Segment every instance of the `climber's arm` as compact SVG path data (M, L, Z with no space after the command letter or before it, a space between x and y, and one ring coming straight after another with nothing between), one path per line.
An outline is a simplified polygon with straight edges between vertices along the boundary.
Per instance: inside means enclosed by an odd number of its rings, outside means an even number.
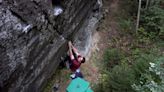
M78 51L72 44L71 42L71 46L73 51L77 56L80 55Z
M72 46L70 45L72 45L70 41L68 42L69 50L69 55L71 59L71 60L75 59L72 51Z

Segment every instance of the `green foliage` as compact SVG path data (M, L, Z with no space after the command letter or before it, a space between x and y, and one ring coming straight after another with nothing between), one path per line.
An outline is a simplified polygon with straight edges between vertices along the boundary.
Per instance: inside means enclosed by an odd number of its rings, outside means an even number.
M138 8L137 10L138 5L138 1L136 0L122 0L120 1L121 3L121 7L125 8L123 10L122 8L121 14L122 16L122 13L125 13L123 17L125 17L127 20L129 17L130 16L135 16L137 13Z
M127 19L120 19L119 24L121 28L121 30L127 32L131 32L132 28L132 23L130 19L126 20Z
M141 26L138 30L137 35L138 40L137 38L137 40L141 43L149 43L150 39L150 37L153 38L156 36L152 34L147 32L148 31L144 31L146 30L142 27Z
M164 40L158 40L156 43L156 44L159 48L163 49L164 45Z
M129 65L125 64L120 64L122 65L117 65L113 68L112 68L111 72L107 71L105 72L107 73L102 74L101 79L102 79L101 82L95 90L97 91L95 92L134 92L134 91L131 86L132 82L133 84L135 80L135 77L133 73L134 73L132 69L127 66Z
M134 83L135 79L134 73L132 69L128 67L129 66L125 64L120 66L119 65L115 66L112 70L109 75L110 76L108 81L109 85L107 86L109 86L111 91L114 92L112 91L117 92L131 92L135 91L131 88L131 84Z
M97 91L95 92L164 92L164 58L162 55L160 58L159 50L156 49L158 48L145 48L139 49L141 48L136 48L137 46L136 44L132 49L131 54L125 55L122 51L115 49L108 49L104 55L104 66L103 71L100 78L100 82L97 86L95 90ZM140 42L148 42L155 38L160 38L164 37L164 9L162 9L160 5L161 1L159 0L154 0L155 3L151 4L148 9L143 9L141 13L141 20L140 27L138 31L137 38L136 40ZM122 0L122 7L126 8L124 10L120 10L121 12L123 11L123 17L119 18L119 24L123 32L134 32L132 26L132 21L134 17L135 13L138 5L137 0ZM164 47L161 43L158 45L162 45L162 46L159 47ZM128 13L127 15L125 14L124 13ZM130 15L131 17L128 16ZM128 62L131 61L130 63Z
M136 85L135 83L131 86L138 92L164 92L164 76L163 78L164 74L164 64L163 60L164 62L164 57L162 57L157 59L156 58L155 63L151 63L150 61L149 65L150 63L149 69L146 69L146 72L141 74L141 77L139 77L139 81Z
M160 37L160 38L164 36L164 9L162 9L160 0L158 0L152 5L148 7L150 8L146 9L143 9L141 13L141 18L140 18L141 20L140 21L141 27L139 31L140 32L138 36L140 35L140 36L149 38L153 39L159 37Z
M104 61L103 59L104 63L104 64L107 70L110 68L114 67L114 66L119 64L122 58L124 57L122 52L120 50L114 49L107 49L104 55Z
M148 65L149 66L147 61L144 61L144 58L138 60L137 58L137 60L133 65L133 69L137 80L138 76L139 78L141 74L147 72L144 70L148 69Z
M129 56L127 57L123 56L117 60L116 57L120 57L122 55L118 55L118 50L114 49L110 50L110 49L105 53L107 53L106 58L105 60L109 62L109 60L114 60L118 61L119 59L119 64L114 66L112 68L103 71L100 79L101 81L97 88L96 89L95 88L96 92L137 92L135 91L142 92L159 92L157 91L150 91L153 90L163 90L163 80L160 78L164 78L162 76L164 76L164 67L160 68L159 69L159 64L156 68L152 68L150 72L150 68L155 61L156 65L158 63L164 61L164 56L163 59L158 58L159 53L158 55L156 52L156 50L149 50L149 52L143 51L142 51L139 49L134 49L132 52L131 57L133 61L131 65L128 64L128 62L123 62L124 60L128 60L125 58L129 58ZM160 71L162 75L160 76L156 74L159 74ZM105 64L104 68L108 67ZM158 91L161 92L163 91ZM108 55L108 59L107 57ZM156 84L153 84L154 83Z
M135 28L135 24L133 22L136 17L137 13L137 10L138 4L137 0L121 0L120 2L121 6L119 6L124 8L122 9L121 9L117 12L119 12L118 17L119 15L118 20L118 21L120 28L120 30L127 33L132 33L133 34L134 33L133 29Z

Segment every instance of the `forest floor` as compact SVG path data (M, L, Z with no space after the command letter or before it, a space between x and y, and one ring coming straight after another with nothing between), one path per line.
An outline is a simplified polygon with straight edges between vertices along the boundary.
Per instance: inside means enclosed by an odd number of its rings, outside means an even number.
M97 29L93 36L93 42L94 44L91 50L91 55L89 56L89 60L83 65L82 65L81 69L84 75L86 80L90 82L92 85L90 86L92 86L96 85L99 81L99 77L101 76L100 72L102 64L101 62L103 58L103 53L104 55L105 50L113 45L112 40L114 38L118 36L119 34L117 30L118 30L118 25L115 19L115 13L117 12L118 6L118 1L120 0L104 0L104 6L103 8L105 12L104 19L101 20Z
M116 39L119 38L120 38L119 27L116 15L118 14L119 2L121 0L103 0L103 11L105 12L104 15L103 19L101 20L98 26L98 27L93 35L93 46L90 51L90 55L89 55L86 57L87 59L86 63L82 64L81 67L81 71L83 74L85 79L91 83L91 88L99 82L99 78L101 75L100 71L101 69L102 63L99 61L102 61L103 57L103 55L106 49L114 46L115 47L122 48L119 46L123 46L125 45L128 40L125 38L121 39L121 41L112 42ZM56 92L65 92L66 87L67 87L71 80L70 76L71 74L70 70L66 69L59 69L56 74L55 74L53 79L47 88L45 88L44 92L49 92L48 90L52 89L52 84L60 85L59 86L59 90ZM127 41L125 42L122 41ZM122 44L123 42L124 44ZM63 76L65 77L62 77Z

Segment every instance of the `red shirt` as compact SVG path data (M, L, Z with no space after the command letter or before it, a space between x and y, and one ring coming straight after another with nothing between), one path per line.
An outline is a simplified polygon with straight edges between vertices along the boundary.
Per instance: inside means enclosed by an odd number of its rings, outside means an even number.
M74 72L75 71L80 67L81 63L79 63L75 58L74 60L73 58L72 63L70 67L70 69Z

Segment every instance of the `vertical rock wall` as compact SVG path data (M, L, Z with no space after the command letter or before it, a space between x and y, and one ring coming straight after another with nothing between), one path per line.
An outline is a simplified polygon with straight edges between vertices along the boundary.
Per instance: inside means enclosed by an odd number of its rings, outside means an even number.
M67 39L73 39L73 34L77 34L79 30L87 19L88 19L97 0L60 0L62 8L63 6L64 11L61 15L57 16L53 15L53 5L51 0L0 0L0 92L40 92L43 85L46 81L52 74L57 67L60 62L60 58L67 49Z

